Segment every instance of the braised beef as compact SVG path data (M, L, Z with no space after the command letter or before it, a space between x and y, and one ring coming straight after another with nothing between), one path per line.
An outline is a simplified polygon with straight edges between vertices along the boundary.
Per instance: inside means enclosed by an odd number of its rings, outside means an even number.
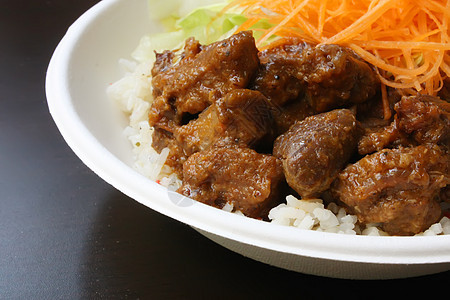
M197 41L197 46L192 46L193 40L188 40L185 51L178 62L171 64L172 59L164 58L165 63L157 63L153 71L154 75L152 81L154 101L149 114L149 121L152 126L159 127L170 130L181 124L183 113L196 114L202 111L214 101L214 97L211 97L211 92L225 94L233 89L246 87L259 65L255 43L250 32L242 32L227 39L201 48ZM171 56L168 53L159 57Z
M299 73L300 67L303 62L303 54L304 50L313 46L296 39L289 39L284 41L281 45L261 51L259 57L261 63L254 80L250 87L263 93L271 102L273 106L273 115L275 122L275 129L278 136L283 133L298 120L302 120L308 116L313 115L314 111L306 101L304 97L306 86L301 73Z
M295 39L285 40L282 45L263 51L259 54L261 64L254 81L252 87L266 95L281 112L275 116L278 134L284 133L295 121L299 121L315 113L325 112L336 108L347 107L357 103L363 103L375 95L379 86L377 76L368 64L358 58L351 50L335 45L325 45L313 46Z
M411 146L428 143L435 143L447 146L450 140L450 103L442 100L436 97L421 95L404 97L394 105L395 113L393 122L387 126L377 127L366 127L364 136L360 140L358 144L358 152L362 155L372 153L387 148L394 148L400 146Z
M405 97L395 105L395 110L397 113L399 129L404 132L413 136L418 143L435 143L448 145L450 137L450 103L442 100L436 97L421 95L416 96Z
M448 184L446 187L441 189L440 194L439 196L441 201L444 202L450 203L450 187Z
M284 133L295 123L315 114L309 103L303 100L299 101L294 101L285 105L282 107L275 107L272 114L274 119L275 125L276 137Z
M176 140L171 132L165 130L160 128L154 128L154 131L152 135L152 146L159 154L165 148L169 148L169 154L166 160L165 164L173 169L172 170L180 176L182 175L182 167L184 163L188 157L184 150L181 146Z
M246 89L236 89L219 99L202 112L197 119L191 121L187 124L176 129L174 135L178 143L185 151L189 155L199 151L205 150L211 146L218 143L223 144L234 143L252 147L256 146L265 138L269 139L269 144L273 138L273 119L271 110L271 106L267 98L259 92Z
M353 104L362 103L374 96L379 88L379 80L372 68L349 49L336 45L323 45L313 46L293 39L286 41L283 45L263 51L259 56L262 63L258 71L254 84L254 88L262 92L278 106L282 106L286 103L303 96L304 92L307 99L316 112L323 112L341 107L347 107Z
M338 175L332 189L334 196L348 207L350 211L358 216L358 220L363 223L381 223L383 230L393 235L411 235L421 232L437 221L442 213L437 200L441 189L450 183L449 173L450 169L450 157L436 145L431 144L408 148L386 149L366 156L357 162L350 165Z
M438 94L439 98L440 98L446 101L450 101L450 78L448 77L446 78L445 78L443 82L443 86L441 90L440 90Z
M347 107L353 104L362 103L373 97L376 93L379 87L379 80L372 68L349 49L336 45L320 45L304 51L304 62L301 66L300 72L307 86L306 93L306 97L312 107L318 112L324 112L336 108L343 107Z
M183 182L178 192L204 203L221 208L228 202L249 217L265 219L270 209L282 201L287 184L303 198L322 197L327 194L327 201L336 201L347 207L350 213L357 214L360 223L380 223L383 229L392 235L410 235L423 231L441 217L440 201L450 201L450 154L449 103L436 97L420 95L402 98L397 90L388 88L388 115L381 100L379 79L370 65L359 58L352 50L336 45L312 45L293 39L278 41L278 46L258 52L251 32L242 32L207 46L192 38L187 40L183 50L158 52L152 71L153 102L149 114L149 123L154 129L152 146L159 152L168 147L170 151L166 164L172 167ZM439 96L448 100L449 80L444 78L444 84Z
M280 158L283 163L283 168L288 184L291 187L304 198L318 197L323 192L328 189L337 175L345 166L356 149L358 133L359 131L356 119L352 112L346 109L341 109L312 116L294 124L286 133L276 139L273 152L276 157Z
M394 148L400 146L408 147L416 145L415 141L407 134L403 131L399 129L398 120L396 119L390 124L386 126L372 126L364 128L365 133L358 142L358 153L362 155L373 153L381 150L385 148Z
M255 218L265 218L269 210L280 203L282 199L281 194L284 184L284 177L280 160L270 155L259 154L253 150L235 145L230 145L225 147L212 147L205 151L198 152L190 156L183 166L183 184L177 191L182 194L209 205L221 208L227 203L233 204L235 210L239 210L247 216Z
M381 89L377 92L373 98L368 101L361 103L356 104L357 118L361 123L363 127L373 127L373 125L378 126L382 125L387 126L392 120L393 122L395 112L394 109L395 104L401 100L402 96L397 90L386 86L386 103L383 102ZM387 104L387 107L384 106Z
M253 36L250 32L242 32L232 36L228 39L205 46L200 45L195 39L188 39L181 55L166 51L161 54L157 54L157 59L152 71L153 76L152 83L154 99L149 112L149 124L155 128L153 139L153 145L157 150L168 146L171 151L168 164L176 170L181 170L182 163L186 158L186 154L180 151L181 147L174 140L174 134L176 130L190 119L195 117L218 99L233 90L247 87L259 65L258 53Z
M156 58L153 67L151 71L153 77L154 77L163 72L167 71L167 69L171 67L173 63L174 58L176 55L174 51L166 50L161 53L155 53ZM154 92L154 96L156 94L161 94L161 91L157 91L159 92ZM188 41L185 42L188 43Z
M257 55L258 51L255 45L254 38L250 32L242 32L224 40L204 47L196 46L197 51L192 50L192 40L188 40L185 53L178 62L174 64L153 76L152 82L154 98L162 98L157 103L162 101L165 105L159 105L158 108L165 108L165 110L152 109L150 113L150 123L157 125L161 122L166 110L174 110L175 118L170 121L179 122L184 112L195 114L202 111L212 103L210 92L218 92L225 94L233 89L246 87L256 71L259 64Z
M303 62L303 53L305 48L311 48L311 46L296 39L292 39L277 47L267 49L259 53L259 57L261 64L256 75L252 88L261 92L271 100L275 105L280 107L291 101L302 99L306 88L301 74L299 73L300 67Z

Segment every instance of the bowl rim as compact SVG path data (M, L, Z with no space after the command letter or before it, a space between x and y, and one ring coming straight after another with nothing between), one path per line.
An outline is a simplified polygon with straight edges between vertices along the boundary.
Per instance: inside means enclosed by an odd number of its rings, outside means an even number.
M243 243L279 252L338 261L387 264L425 264L450 262L450 235L437 236L389 237L347 235L306 230L273 224L229 213L192 200L192 205L180 206L169 200L167 189L148 179L127 165L109 151L98 141L84 124L74 107L71 92L71 60L75 52L80 50L76 43L97 18L106 18L111 10L117 9L126 2L133 1L147 2L143 0L103 0L92 7L76 20L69 28L55 50L48 66L45 85L48 106L55 123L66 142L78 157L93 171L104 180L131 198L158 212L189 225L222 237Z

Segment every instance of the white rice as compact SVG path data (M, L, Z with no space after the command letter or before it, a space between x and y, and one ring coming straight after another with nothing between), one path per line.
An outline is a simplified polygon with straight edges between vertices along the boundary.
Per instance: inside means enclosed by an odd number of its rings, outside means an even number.
M140 64L128 60L122 59L118 62L123 69L125 74L122 78L108 87L107 92L108 97L117 104L119 108L129 116L129 124L123 133L128 137L133 147L134 161L134 168L143 175L173 190L181 186L181 182L170 167L166 166L165 162L169 153L169 149L164 149L158 154L152 147L152 139L153 129L148 122L148 113L152 102L151 69L154 61L153 60Z
M344 208L340 207L334 203L330 203L326 208L321 199L300 200L291 195L286 197L286 204L282 204L272 209L269 213L269 218L273 223L288 226L293 226L298 228L326 232L357 235L355 234L372 235L387 235L386 233L378 229L375 224L367 225L363 231L357 223L357 217L353 215L348 214Z
M116 103L121 110L129 115L129 125L124 132L133 146L134 162L134 167L138 172L168 188L173 191L180 187L182 182L174 173L171 168L165 165L169 150L165 149L159 154L151 147L153 129L148 123L148 112L152 102L151 69L154 61L149 61L141 64L131 61L121 59L119 63L125 71L124 77L107 88L107 93L110 99ZM358 224L356 216L348 214L345 209L331 202L326 208L321 199L305 200L300 200L291 195L286 198L286 203L273 208L269 213L269 218L272 223L287 226L292 226L302 229L343 234L381 236L387 235L384 231L380 230L376 224L368 224L363 227ZM430 236L435 235L450 234L450 219L444 216L439 223L433 224L429 229L417 235ZM233 212L233 204L227 203L222 210ZM449 204L443 203L443 208L447 209ZM242 215L243 213L234 211L234 212Z

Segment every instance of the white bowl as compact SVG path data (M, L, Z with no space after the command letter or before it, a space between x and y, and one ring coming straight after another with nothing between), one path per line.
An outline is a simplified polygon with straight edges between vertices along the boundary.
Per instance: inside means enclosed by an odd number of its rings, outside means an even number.
M46 89L49 109L61 133L68 144L86 165L106 181L130 197L154 210L192 226L209 238L230 249L251 258L279 267L304 273L333 277L357 279L383 279L416 276L450 270L450 236L392 237L353 236L316 232L281 226L240 216L216 209L169 192L165 188L137 173L132 167L132 157L131 146L122 133L127 123L126 117L108 99L105 92L107 85L122 77L117 63L120 58L127 58L145 33L161 31L159 23L148 19L147 0L103 0L90 9L71 26L54 53L47 72Z

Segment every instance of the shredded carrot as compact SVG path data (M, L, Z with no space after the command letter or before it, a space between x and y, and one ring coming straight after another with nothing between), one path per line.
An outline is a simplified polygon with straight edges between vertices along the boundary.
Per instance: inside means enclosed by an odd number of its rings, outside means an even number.
M383 86L382 90L385 97L385 86L401 89L403 94L420 93L436 95L442 86L445 79L450 76L450 0L234 0L224 9L240 8L247 20L237 31L248 30L260 20L265 20L274 26L270 28L258 29L261 33L256 45L261 49L277 45L277 38L297 37L314 44L336 44L349 47L362 58L374 66Z

